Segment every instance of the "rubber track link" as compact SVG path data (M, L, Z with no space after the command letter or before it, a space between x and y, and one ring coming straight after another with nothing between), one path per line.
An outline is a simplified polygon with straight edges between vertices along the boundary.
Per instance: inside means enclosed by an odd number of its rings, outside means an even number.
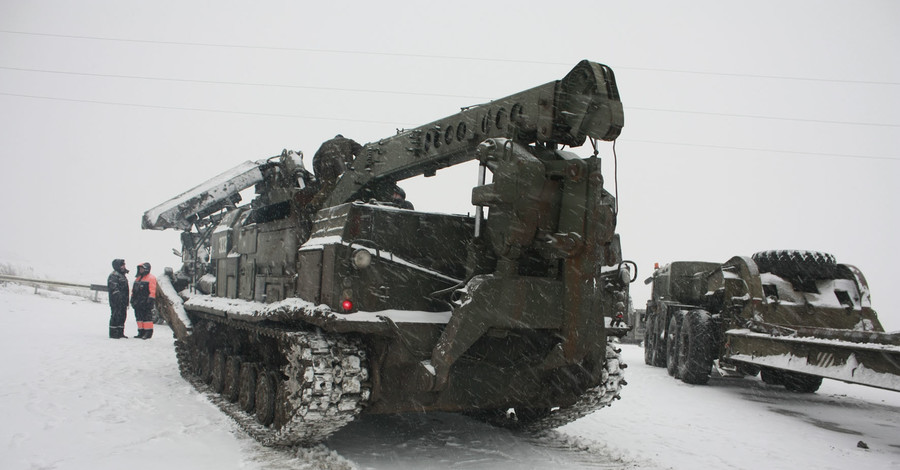
M229 416L249 435L266 446L311 445L322 441L357 417L368 401L371 389L365 352L360 343L350 338L307 331L289 330L214 316L192 311L195 322L193 339L204 329L230 330L230 334L277 346L277 354L282 356L278 370L270 364L248 363L241 365L239 382L222 390L222 377L215 377L223 371L208 370L214 367L214 348L202 350L206 341L175 341L176 353L181 375ZM234 386L242 387L240 393L229 393ZM253 348L249 343L242 348ZM234 361L240 356L229 356Z

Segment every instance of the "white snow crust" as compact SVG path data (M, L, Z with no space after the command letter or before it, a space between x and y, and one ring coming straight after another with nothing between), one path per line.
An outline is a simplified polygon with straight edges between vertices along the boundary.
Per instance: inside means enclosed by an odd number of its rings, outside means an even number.
M169 299L178 318L185 327L189 330L192 328L192 323L188 317L183 305L182 298L171 283L171 282L168 276L160 276L157 280L158 287L162 290L167 299Z
M259 169L260 162L247 161L235 167L202 183L195 187L147 211L144 216L145 221L153 228L162 229L169 228L190 229L190 224L184 220L185 216L199 212L228 197L262 180L262 174Z
M670 378L664 369L643 365L643 350L637 345L621 344L629 384L615 404L539 438L495 428L462 415L435 413L380 416L364 415L319 446L308 449L266 449L249 438L204 395L196 391L179 376L169 327L157 325L153 340L108 339L108 305L28 287L0 284L0 345L2 384L0 395L0 468L7 470L215 469L219 470L470 469L667 469L792 470L812 468L826 470L900 468L900 394L826 379L817 394L795 394L763 383L757 378L729 379L713 376L707 386L691 386ZM129 309L126 334L136 334L133 314ZM857 447L862 440L869 449Z
M223 298L197 294L193 296L184 303L187 307L214 309L227 315L252 319L260 319L272 316L289 315L306 315L316 317L323 317L338 321L382 322L385 317L396 323L441 323L446 324L449 320L451 312L436 312L414 311L388 310L373 312L362 311L351 313L338 313L333 311L325 304L316 305L310 302L297 298L290 298L269 304L265 304L238 299Z

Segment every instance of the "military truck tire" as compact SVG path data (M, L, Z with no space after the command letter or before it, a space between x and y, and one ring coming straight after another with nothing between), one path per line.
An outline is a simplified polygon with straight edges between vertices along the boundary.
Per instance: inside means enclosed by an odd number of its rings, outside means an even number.
M769 385L776 385L774 386L784 385L784 372L780 370L768 368L762 368L760 375L762 381Z
M644 346L644 360L646 365L653 365L653 353L655 346L653 339L653 329L652 324L648 324L645 330L644 335L643 348Z
M691 310L685 315L677 338L678 342L677 353L678 357L677 374L682 381L689 384L702 385L708 383L712 364L711 346L712 342L712 327L710 315L705 310Z
M838 277L838 266L834 256L827 253L812 251L790 250L773 250L755 253L751 257L761 272L771 273L790 281L798 290L809 291L815 291L815 279L829 279Z
M656 323L648 320L644 335L644 356L645 364L653 366L656 366L657 358L657 344L658 340L655 325Z
M740 363L736 365L736 367L738 372L745 376L755 377L760 374L761 368L757 366L746 364Z
M667 364L665 356L666 352L659 337L660 335L657 326L657 322L655 318L651 320L648 319L644 337L645 359L645 364L657 367L663 367Z
M678 350L678 341L684 313L683 311L678 311L672 315L669 321L666 337L666 368L669 375L678 379L678 361L679 357Z
M813 393L817 391L821 385L822 381L821 377L814 376L802 373L786 372L784 375L784 387L789 391L797 393Z

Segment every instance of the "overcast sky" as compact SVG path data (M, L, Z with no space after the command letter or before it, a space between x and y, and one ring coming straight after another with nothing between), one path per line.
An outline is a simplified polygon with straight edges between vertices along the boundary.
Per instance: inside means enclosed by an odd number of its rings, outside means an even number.
M832 252L839 261L856 265L868 276L874 305L888 329L900 329L900 303L895 294L900 203L900 69L900 3L893 1L622 2L588 1L433 2L159 1L0 1L0 260L31 265L77 282L103 282L115 257L124 257L132 267L145 260L157 267L177 265L178 232L140 230L142 212L241 162L278 155L285 148L302 151L310 158L321 142L339 133L365 143L455 113L460 107L488 101L563 77L581 58L604 63L615 69L627 121L616 147L617 169L608 143L600 148L607 188L620 196L619 228L625 257L639 263L641 281L651 274L653 263L689 259L717 261L768 249L805 249ZM402 182L417 209L466 213L476 169L466 165L427 180ZM646 303L649 288L641 283L631 286L637 307Z

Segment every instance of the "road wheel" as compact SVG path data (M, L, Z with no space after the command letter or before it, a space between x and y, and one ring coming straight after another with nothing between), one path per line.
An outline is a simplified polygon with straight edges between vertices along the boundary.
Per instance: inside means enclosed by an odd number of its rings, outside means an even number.
M201 380L205 383L209 384L211 382L212 374L212 358L208 351L203 350L199 354L199 376Z
M228 356L225 362L223 396L229 401L233 403L238 400L240 393L240 381L241 359L236 356Z
M240 373L240 380L239 403L241 408L248 413L252 413L255 408L255 404L258 370L258 366L254 363L242 363Z
M678 359L678 376L685 383L702 385L708 383L712 364L712 355L711 351L712 339L712 322L709 314L702 310L691 310L685 316L678 337L678 345L677 349Z
M802 373L784 372L784 385L787 390L798 393L813 393L817 391L821 385L822 381L821 377L814 376Z
M257 377L257 381L255 401L256 415L258 422L266 426L270 425L274 420L276 399L278 384L280 381L274 373L265 370L261 370Z
M672 315L669 321L665 342L666 358L666 367L669 375L678 378L678 361L679 357L678 350L678 340L684 312L678 311Z
M219 349L214 353L212 362L211 379L210 383L212 390L216 393L222 393L224 386L225 376L226 356L223 350Z

